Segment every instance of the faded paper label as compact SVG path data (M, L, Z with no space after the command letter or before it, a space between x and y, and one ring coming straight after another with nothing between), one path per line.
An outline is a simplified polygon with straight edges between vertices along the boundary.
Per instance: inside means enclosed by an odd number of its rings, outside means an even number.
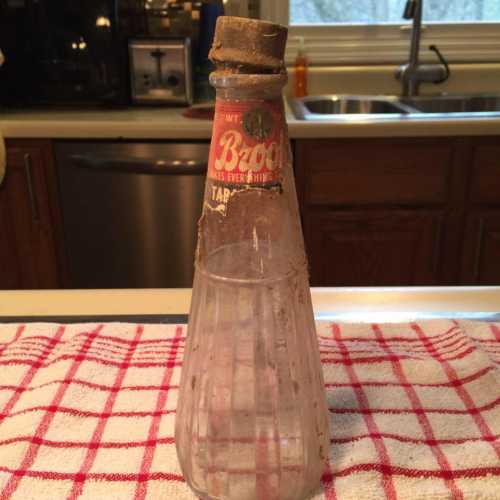
M286 152L285 146L285 126L282 99L268 101L247 101L243 102L225 101L217 101L211 149L208 170L209 179L233 186L268 186L280 183L284 159L283 156Z
M283 166L286 161L288 140L282 98L271 100L230 101L217 101L216 106L208 170L209 185L208 183L208 203L212 208L224 213L230 196L237 190L250 188L281 189Z

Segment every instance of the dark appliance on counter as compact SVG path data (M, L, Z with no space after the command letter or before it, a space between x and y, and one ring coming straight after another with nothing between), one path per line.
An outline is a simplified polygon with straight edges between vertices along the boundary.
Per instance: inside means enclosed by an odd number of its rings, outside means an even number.
M183 43L188 37L192 46L196 66L202 1L172 0L0 0L0 47L5 55L5 64L0 70L0 105L14 107L33 105L97 105L126 106L133 103L131 88L131 65L129 57L129 45L134 40L148 40L152 43L165 43L165 39L175 39L176 43ZM178 81L181 85L176 91L177 102L180 88L186 88L182 75ZM172 86L174 79L168 76L164 83ZM174 60L174 72L178 72L178 58ZM157 99L155 103L170 103L168 99ZM169 62L166 58L162 63L164 69L168 67Z

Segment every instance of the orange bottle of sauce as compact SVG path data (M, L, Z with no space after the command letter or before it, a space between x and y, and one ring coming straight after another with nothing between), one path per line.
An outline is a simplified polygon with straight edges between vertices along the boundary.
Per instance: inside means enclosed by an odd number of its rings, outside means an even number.
M294 74L294 96L297 98L304 97L308 95L308 69L309 61L305 51L305 46L304 37L299 36L297 39L299 43L299 47L295 61Z

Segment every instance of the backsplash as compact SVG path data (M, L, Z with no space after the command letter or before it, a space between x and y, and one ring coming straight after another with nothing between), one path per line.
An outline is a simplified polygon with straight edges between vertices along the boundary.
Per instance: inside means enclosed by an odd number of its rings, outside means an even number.
M249 7L248 5L249 13L249 17L256 18L260 17L260 0L249 0Z
M224 7L227 15L244 16L242 17L259 18L260 16L260 0L228 0L224 2Z

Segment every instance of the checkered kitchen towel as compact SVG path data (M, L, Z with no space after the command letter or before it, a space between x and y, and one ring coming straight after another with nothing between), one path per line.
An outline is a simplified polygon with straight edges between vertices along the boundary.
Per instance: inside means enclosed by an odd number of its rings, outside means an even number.
M184 483L176 457L173 435L175 412L185 333L185 326L113 324L58 325L50 324L0 325L0 498L59 500L63 498L180 500L195 498ZM317 323L331 419L330 463L324 475L322 488L314 499L409 499L432 498L500 499L500 325L442 320L416 324L356 325Z

